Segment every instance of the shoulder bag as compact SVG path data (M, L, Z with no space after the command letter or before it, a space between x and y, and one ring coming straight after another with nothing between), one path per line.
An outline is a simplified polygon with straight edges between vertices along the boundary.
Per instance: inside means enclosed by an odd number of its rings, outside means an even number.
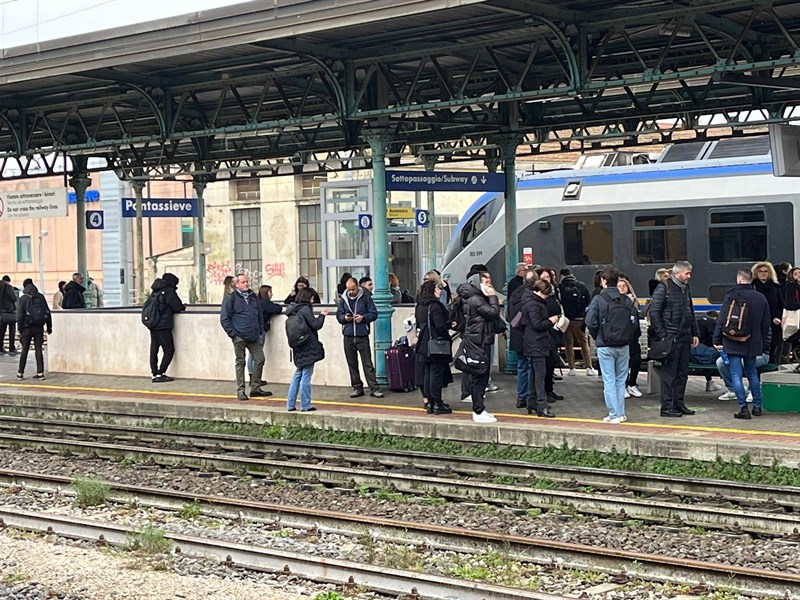
M661 340L651 340L648 356L648 360L662 361L666 359L672 354L675 343L675 337L667 334L665 338ZM678 330L682 330L686 315L685 304L682 303L683 307L682 315ZM665 303L669 296L669 282L665 282Z
M430 317L431 308L429 305L427 317L427 324L429 335L428 345L427 348L429 357L451 357L451 341L449 338L445 339L438 339L434 338Z

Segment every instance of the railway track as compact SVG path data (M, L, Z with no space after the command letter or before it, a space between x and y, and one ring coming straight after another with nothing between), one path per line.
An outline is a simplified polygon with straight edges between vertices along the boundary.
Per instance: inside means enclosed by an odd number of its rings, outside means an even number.
M285 527L357 536L367 533L375 538L395 543L412 544L465 553L502 552L514 560L546 565L559 564L560 568L592 569L618 575L621 580L639 578L644 580L719 587L749 594L791 597L800 591L800 575L589 546L548 540L345 513L151 488L107 482L112 489L110 501L136 504L167 510L178 510L188 502L199 502L203 512L211 516L232 519L246 518ZM473 583L415 572L411 574L396 570L314 556L167 533L181 551L210 556L252 569L295 573L312 580L364 586L383 593L408 594L408 598L458 597L466 600L474 598L523 598L556 600L563 597L495 586ZM133 530L115 525L105 525L92 520L0 508L0 525L43 531L83 540L104 540L110 543L124 544ZM0 485L9 488L20 486L48 493L63 492L73 482L69 477L47 476L19 471L0 470Z
M252 476L316 482L329 486L386 489L410 494L441 496L453 500L487 502L524 508L565 509L592 515L772 535L788 535L800 530L800 518L794 510L800 501L800 489L705 480L693 480L638 473L495 461L487 473L485 460L462 457L432 457L422 453L356 449L340 446L138 428L4 417L0 419L0 445L37 447L55 453L90 454L113 460L149 461L167 467L184 467L234 473L246 473ZM540 489L534 486L545 477L562 485L561 489ZM506 478L515 478L515 485L495 483Z

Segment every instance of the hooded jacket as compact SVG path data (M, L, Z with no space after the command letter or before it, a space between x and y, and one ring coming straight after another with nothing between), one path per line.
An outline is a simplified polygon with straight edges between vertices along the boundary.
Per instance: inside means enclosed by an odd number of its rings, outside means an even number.
M553 328L553 323L549 320L547 304L547 300L526 288L521 297L521 310L523 314L523 321L525 325L523 355L532 358L550 357L552 351L552 341L550 332Z
M10 283L0 279L0 313L16 313L18 299L17 294L14 288Z
M729 290L723 301L714 333L713 341L715 345L722 345L725 352L731 356L754 357L770 353L771 339L770 314L767 299L750 284L738 284ZM730 305L737 296L747 303L747 308L751 337L743 342L735 341L723 336L722 332Z
M64 286L62 306L63 309L84 309L86 306L83 295L86 289L83 285L75 281L70 281Z
M474 274L466 282L458 287L457 292L462 299L466 323L464 336L475 344L482 346L494 344L495 336L489 322L494 321L500 318L500 307L496 296L485 296L480 289L480 274Z
M177 294L176 288L180 280L173 274L169 273L165 273L161 278L157 278L151 286L151 295L159 294L162 296L159 300L167 309L162 313L157 325L150 331L161 330L170 330L174 328L174 314L185 311L186 307Z
M260 339L264 331L263 319L257 296L249 289L241 293L237 288L224 301L221 307L220 318L221 325L231 339L238 337L247 341L256 341Z
M322 328L325 322L325 316L319 315L315 317L310 304L303 304L291 303L285 313L287 318L295 314L299 314L304 318L310 329L312 334L308 342L297 348L292 349L292 358L297 368L303 368L311 366L325 358L325 354L323 344L319 341L317 332Z
M24 287L23 294L20 298L17 308L17 321L20 332L33 327L37 328L41 327L46 330L48 334L52 333L52 320L50 310L46 300L42 294L38 292L38 288L34 284L30 283ZM39 297L47 311L46 314L46 322L44 326L32 326L27 321L27 312L28 306L34 296Z
M371 296L362 288L358 285L357 290L357 297L351 298L347 289L342 293L337 306L336 317L337 321L342 325L342 332L344 336L355 337L369 337L371 328L370 323L375 321L378 316L377 308ZM358 314L363 316L363 320L359 324L352 320L346 320L348 314L354 316Z

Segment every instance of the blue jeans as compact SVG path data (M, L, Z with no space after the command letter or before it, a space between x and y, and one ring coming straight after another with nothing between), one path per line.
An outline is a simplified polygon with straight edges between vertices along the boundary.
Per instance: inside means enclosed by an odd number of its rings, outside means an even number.
M301 399L301 411L306 410L311 407L311 377L315 366L313 365L307 367L297 368L291 381L287 399L287 410L295 409L297 396L299 391Z
M750 384L750 390L753 396L753 403L754 407L760 407L762 403L762 399L760 383L756 365L757 358L748 356L742 357L729 355L730 367L732 382L740 408L746 407L746 394L743 382L743 376L746 376Z
M716 366L728 391L735 392L734 386L732 380L731 367L729 364L725 364L721 357L716 360ZM769 363L769 354L765 353L755 357L755 365L756 369L760 368Z
M597 347L597 354L604 385L604 397L609 417L618 418L625 415L625 390L628 374L630 349L627 345L623 347Z
M517 353L517 399L527 401L530 396L530 371L531 367L529 358L524 356L522 353Z

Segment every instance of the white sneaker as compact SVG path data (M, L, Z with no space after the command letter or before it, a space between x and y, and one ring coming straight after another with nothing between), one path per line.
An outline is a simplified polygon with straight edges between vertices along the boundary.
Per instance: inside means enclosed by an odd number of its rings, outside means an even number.
M639 390L638 386L634 385L635 386L627 386L626 388L629 394L634 397L642 397L643 395L641 391Z
M752 403L753 401L753 397L752 392L748 392L748 394L746 398L746 402L748 403Z
M620 424L621 422L621 418L617 417L608 417L608 416L603 419L604 423L615 424Z
M494 423L498 420L492 414L485 410L479 414L473 412L472 418L475 423Z
M623 423L627 421L628 420L627 416L623 415L619 418L620 423Z
M721 400L735 400L736 396L735 392L731 391L726 391L726 392L719 396L718 399Z
M576 369L572 368L568 370L568 376L576 376L577 374L577 373Z
M462 399L461 400L462 403L472 403L472 396L470 395Z
M597 371L591 367L590 367L586 369L586 375L589 376L597 376Z
M496 385L493 382L486 387L486 392L497 392L500 388Z
M626 389L624 393L624 398L627 399L631 397L631 395L627 388Z
M607 423L612 421L615 417L610 417L612 416L608 415L604 417L603 417L602 421Z
M720 390L723 389L723 386L717 382L716 382L712 380L706 382L705 391L708 392L715 392Z

